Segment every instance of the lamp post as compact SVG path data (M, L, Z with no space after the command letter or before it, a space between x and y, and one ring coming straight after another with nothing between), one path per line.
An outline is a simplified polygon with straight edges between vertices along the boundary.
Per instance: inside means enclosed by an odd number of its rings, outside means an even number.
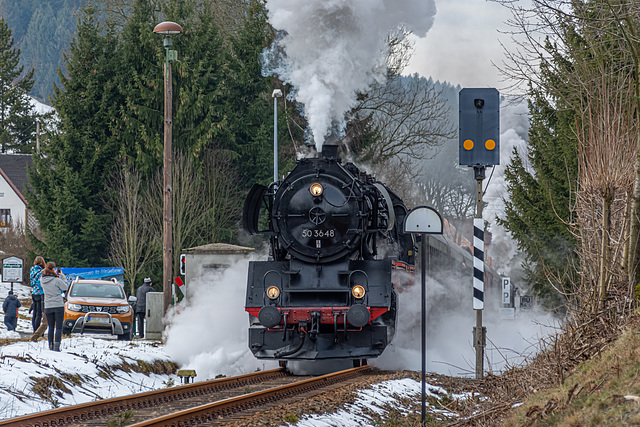
M430 270L430 261L427 240L430 235L443 235L443 221L441 216L435 209L425 206L413 208L404 219L403 230L405 234L421 235L421 241L422 245L421 254L421 334L422 384L422 399L421 426L425 426L426 414L426 336L427 332L426 325L427 296L426 283L427 276Z
M278 179L278 151L277 120L277 99L283 96L281 89L276 89L272 92L272 96L274 100L274 183L277 183Z
M164 70L164 152L163 160L164 174L163 213L163 301L165 316L171 303L173 253L172 248L173 243L172 232L173 221L172 216L172 97L172 72L171 63L177 60L177 51L170 49L172 45L171 35L182 33L182 27L175 22L165 21L154 27L153 33L164 35L163 45L166 51L166 58Z

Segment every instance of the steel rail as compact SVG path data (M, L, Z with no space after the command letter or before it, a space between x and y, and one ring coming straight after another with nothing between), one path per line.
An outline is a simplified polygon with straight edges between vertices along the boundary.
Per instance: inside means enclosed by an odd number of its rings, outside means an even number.
M370 369L369 365L354 368L313 378L248 394L198 406L131 425L131 427L156 426L173 426L208 425L222 417L231 415L243 410L288 398L295 395L322 388L356 377L363 371Z
M283 368L276 369L227 378L223 378L194 383L125 396L84 403L12 418L0 421L0 426L50 427L55 426L69 425L115 415L121 412L156 406L166 402L177 401L187 398L214 392L254 384L268 379L287 375Z

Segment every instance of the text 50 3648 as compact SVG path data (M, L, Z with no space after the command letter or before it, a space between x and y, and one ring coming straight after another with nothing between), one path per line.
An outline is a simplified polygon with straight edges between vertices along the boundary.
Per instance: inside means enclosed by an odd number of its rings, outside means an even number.
M335 229L329 229L325 230L319 229L303 229L302 232L302 237L305 238L331 238L335 237Z

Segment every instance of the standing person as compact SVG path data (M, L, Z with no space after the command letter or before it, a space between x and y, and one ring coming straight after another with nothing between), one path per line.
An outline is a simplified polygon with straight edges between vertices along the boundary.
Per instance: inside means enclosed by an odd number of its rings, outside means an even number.
M45 267L45 263L43 257L37 256L34 261L34 265L30 268L30 285L32 289L32 308L33 310L32 325L34 332L37 330L41 323L41 320L43 316L43 306L44 292L40 283L41 273Z
M66 278L56 266L54 262L48 262L42 273L41 280L41 284L44 291L44 311L49 326L48 331L48 340L50 349L56 351L60 351L61 340L64 315L64 300L61 292L68 290Z
M140 338L144 338L144 323L146 308L146 293L153 291L151 278L147 277L144 281L143 285L137 290L136 297L137 298L135 310L138 324L138 330Z
M8 329L8 331L15 331L17 323L18 308L22 305L15 295L14 297L13 291L9 290L8 295L3 304L3 310L5 314L4 318L4 322Z

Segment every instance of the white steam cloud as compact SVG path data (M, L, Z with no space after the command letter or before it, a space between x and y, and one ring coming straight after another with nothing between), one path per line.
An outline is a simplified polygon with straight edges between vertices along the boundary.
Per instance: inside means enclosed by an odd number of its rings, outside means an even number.
M274 369L278 366L276 362L266 362L255 358L248 347L248 316L244 308L249 258L238 262L222 272L210 272L189 283L187 303L175 310L170 320L170 325L167 329L165 339L167 353L183 368L196 370L198 381L214 378L218 375L232 376L249 373L259 369Z
M475 313L472 309L472 286L471 277L467 280L451 277L448 283L428 278L426 283L427 289L427 310L426 365L427 371L454 376L473 377L475 373L475 353L472 330L475 325ZM499 373L514 366L520 366L540 350L540 340L558 331L558 321L553 316L538 309L528 310L518 310L514 319L504 319L500 316L497 302L499 295L495 293L485 295L486 307L484 311L483 325L487 328L487 346L485 350L485 372ZM398 319L396 335L393 341L379 358L369 361L373 366L387 370L421 370L421 301L420 278L416 275L415 285L399 295Z
M283 35L263 57L266 74L278 74L282 80L293 85L297 92L294 98L303 105L318 152L322 150L325 139L333 130L341 133L344 128L344 114L355 105L357 92L365 92L374 81L383 81L385 74L384 54L385 50L385 39L390 30L403 24L418 37L424 37L432 25L436 11L435 0L267 0L270 22L277 29L283 31ZM276 55L280 50L284 52L286 58Z

